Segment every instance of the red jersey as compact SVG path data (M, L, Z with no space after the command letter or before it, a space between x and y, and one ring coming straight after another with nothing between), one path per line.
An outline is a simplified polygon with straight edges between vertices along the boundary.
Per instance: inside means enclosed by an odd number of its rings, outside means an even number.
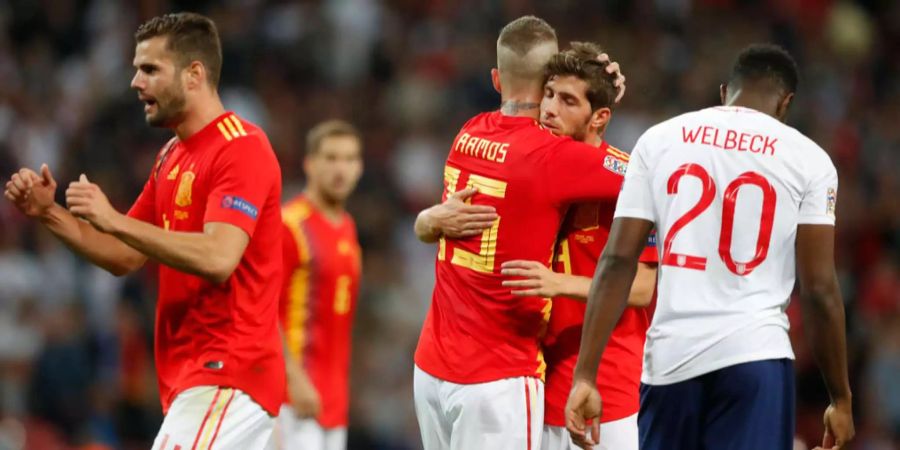
M469 186L479 189L472 202L495 207L500 218L479 236L460 240L440 240L436 264L436 280L431 307L425 320L415 355L415 363L422 370L438 378L455 383L478 383L519 376L543 377L545 366L539 347L539 338L550 315L551 302L546 298L513 296L509 288L502 286L501 264L506 261L520 259L550 262L558 230L568 204L578 200L616 199L622 180L594 147L554 135L530 118L505 116L498 112L479 114L465 124L453 142L444 172L444 196Z
M213 385L233 387L245 392L272 415L276 415L283 399L285 382L284 360L277 324L278 295L281 276L281 216L280 212L281 172L277 159L263 130L227 111L184 141L174 139L161 151L152 173L128 215L171 231L202 232L205 223L222 222L239 227L249 235L250 240L236 269L224 283L217 284L163 265L159 265L159 287L155 331L155 355L163 412L167 411L178 393L194 386Z
M603 399L601 422L617 420L637 413L639 409L639 389L644 341L650 320L648 311L644 308L627 307L616 325L601 359L597 380L598 388ZM586 304L582 301L563 297L553 298L553 307L547 331L543 341L545 355L548 365L545 388L545 423L554 426L565 426L564 408L571 389L574 369L578 355ZM614 200L573 205L567 215L561 232L554 267L555 272L591 277L607 242L616 204ZM628 155L604 143L599 148L600 153L612 156L624 164L628 162ZM641 257L641 262L657 262L654 235Z
M333 223L302 194L285 204L282 213L284 224L283 255L285 273L280 306L280 318L288 349L303 366L320 396L322 408L317 420L324 429L348 425L349 371L351 347L351 331L358 297L361 261L361 255L354 221L346 212L338 223Z

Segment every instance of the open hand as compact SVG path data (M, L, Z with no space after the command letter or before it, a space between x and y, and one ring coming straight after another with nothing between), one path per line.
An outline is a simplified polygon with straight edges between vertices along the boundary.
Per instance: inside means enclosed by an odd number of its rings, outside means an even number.
M468 202L478 191L474 188L466 188L450 195L442 204L434 206L429 213L433 228L439 230L441 235L447 238L465 238L479 235L485 230L490 229L499 217L494 207L483 205L472 205Z
M608 64L606 68L607 73L616 75L616 78L614 82L614 86L617 89L618 93L615 99L615 103L619 103L624 95L626 88L625 84L626 78L622 73L619 64L616 62L611 60L607 53L602 53L597 57L597 61Z
M512 277L522 277L525 279L511 280L503 280L502 285L506 287L517 288L510 293L517 296L526 296L555 297L562 294L561 283L559 275L544 265L536 261L518 260L504 262L501 267L501 274Z

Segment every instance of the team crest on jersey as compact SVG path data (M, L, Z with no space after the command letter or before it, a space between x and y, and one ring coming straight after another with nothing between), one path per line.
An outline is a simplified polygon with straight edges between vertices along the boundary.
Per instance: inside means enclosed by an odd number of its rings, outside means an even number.
M834 217L836 208L836 196L837 192L835 188L829 188L827 191L826 214L829 216Z
M189 170L184 172L181 176L178 188L177 187L175 202L177 206L182 207L190 206L192 202L192 185L195 179L195 174Z
M627 162L612 155L607 155L604 159L604 168L620 175L624 176L627 168Z

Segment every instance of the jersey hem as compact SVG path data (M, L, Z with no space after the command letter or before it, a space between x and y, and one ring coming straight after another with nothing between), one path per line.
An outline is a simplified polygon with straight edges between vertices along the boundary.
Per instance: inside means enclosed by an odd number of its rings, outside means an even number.
M835 225L835 219L831 217L823 216L802 216L798 218L798 224L823 225Z
M613 218L634 218L641 219L649 221L654 222L653 215L646 212L647 211L632 209L617 209L614 213Z
M413 365L429 375L442 381L463 385L488 383L511 378L526 377L538 379L543 382L543 378L537 375L532 371L524 373L520 371L498 372L492 373L482 377L465 380L459 378L449 377L438 374L439 371L433 371L429 368L424 367L416 360Z

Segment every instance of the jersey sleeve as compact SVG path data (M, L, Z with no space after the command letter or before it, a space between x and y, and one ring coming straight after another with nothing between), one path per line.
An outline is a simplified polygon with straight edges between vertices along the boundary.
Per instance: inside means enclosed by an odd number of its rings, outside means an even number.
M625 176L621 192L618 199L614 218L625 217L642 219L656 222L653 201L650 176L648 167L645 161L644 153L646 152L646 135L638 141L631 156Z
M244 138L236 140L223 148L213 168L213 179L204 216L204 223L215 222L223 222L239 227L252 237L262 208L275 182L280 175L276 166L270 163L267 149L255 138Z
M155 209L155 178L152 173L145 183L142 191L127 213L128 216L148 223L154 223Z
M570 140L562 140L550 153L544 165L548 196L556 203L568 203L593 200L611 200L617 196L622 182L622 178L627 162L608 153L586 144Z
M838 183L837 172L832 162L826 158L827 162L810 181L802 196L798 224L815 224L834 225Z
M156 179L167 155L172 151L177 138L173 138L162 149L157 156L153 168L144 185L142 191L127 213L128 216L148 223L155 223L155 205Z

